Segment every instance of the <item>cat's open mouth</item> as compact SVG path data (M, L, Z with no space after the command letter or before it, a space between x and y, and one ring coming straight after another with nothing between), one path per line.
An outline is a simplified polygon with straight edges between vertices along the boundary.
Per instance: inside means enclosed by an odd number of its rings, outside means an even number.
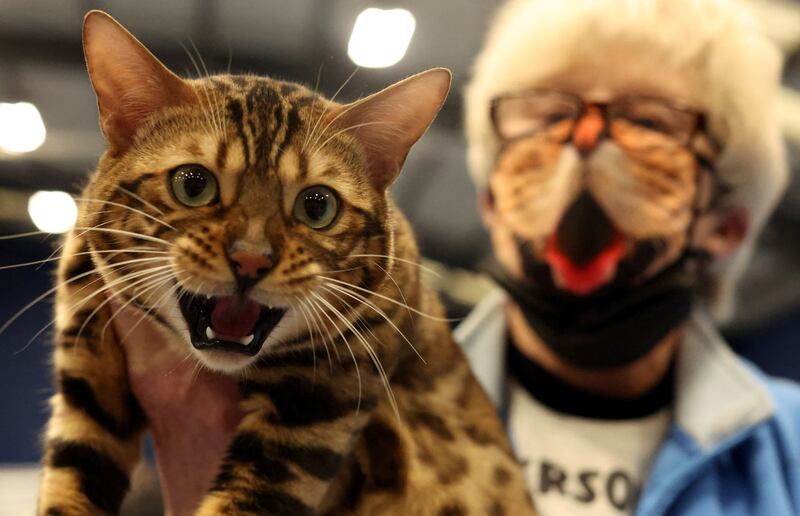
M285 309L267 307L259 304L245 296L239 295L219 297L209 297L202 295L195 295L184 291L180 297L179 306L190 330L192 345L198 350L216 350L233 352L254 356L260 351L266 338L285 314Z

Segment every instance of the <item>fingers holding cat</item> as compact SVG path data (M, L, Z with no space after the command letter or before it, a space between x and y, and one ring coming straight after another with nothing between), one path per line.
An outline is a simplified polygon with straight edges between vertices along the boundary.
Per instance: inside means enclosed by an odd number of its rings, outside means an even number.
M143 408L150 422L166 508L174 516L192 514L211 485L242 416L239 406L239 392L235 378L213 373L203 368L194 360L173 351L167 336L148 320L142 320L141 313L124 307L113 320L116 333L123 336L122 342L127 359L129 378L133 392Z

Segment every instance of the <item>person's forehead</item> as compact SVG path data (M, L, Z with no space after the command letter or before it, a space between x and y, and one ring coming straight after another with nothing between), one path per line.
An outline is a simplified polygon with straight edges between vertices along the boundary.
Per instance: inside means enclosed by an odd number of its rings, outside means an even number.
M622 96L635 95L651 96L674 100L699 109L703 108L701 97L702 90L697 78L687 71L670 70L666 65L660 69L658 63L653 62L653 56L648 60L647 55L626 54L611 54L600 58L580 60L527 86L531 88L541 88L561 90L574 94L588 101L603 102Z

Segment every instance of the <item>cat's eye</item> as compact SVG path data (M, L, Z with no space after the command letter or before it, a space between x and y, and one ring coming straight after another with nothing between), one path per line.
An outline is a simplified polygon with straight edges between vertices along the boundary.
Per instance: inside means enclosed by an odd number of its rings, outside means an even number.
M190 207L198 207L207 205L215 201L218 197L218 184L214 175L205 168L199 165L184 165L175 169L170 176L170 188L175 198L181 203Z
M296 218L310 227L316 229L322 229L331 225L336 218L339 212L339 201L335 192L331 189L321 185L308 188L300 192L295 201L293 212Z

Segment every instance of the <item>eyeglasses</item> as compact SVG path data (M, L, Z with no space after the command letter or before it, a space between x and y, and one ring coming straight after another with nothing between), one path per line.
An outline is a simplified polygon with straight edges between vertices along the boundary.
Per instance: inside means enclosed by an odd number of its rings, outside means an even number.
M538 135L563 143L569 140L579 119L593 106L600 110L604 119L606 132L615 141L624 147L635 150L643 150L649 148L663 148L668 145L688 146L697 130L705 130L705 116L701 113L664 99L640 96L628 96L619 98L607 103L589 103L574 95L558 91L544 90L532 90L520 93L495 97L491 103L491 116L496 134L505 143L529 136Z

